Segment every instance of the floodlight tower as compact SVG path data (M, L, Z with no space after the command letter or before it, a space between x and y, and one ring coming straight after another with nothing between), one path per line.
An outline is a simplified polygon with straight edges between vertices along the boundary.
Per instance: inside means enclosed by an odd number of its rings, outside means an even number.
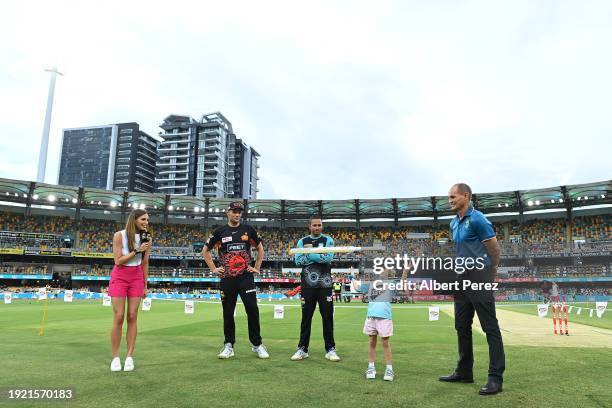
M45 119L39 155L37 176L36 181L39 182L44 182L48 147L50 126L52 111L56 78L57 75L64 75L57 70L57 66L49 69L44 70L51 73L47 104Z

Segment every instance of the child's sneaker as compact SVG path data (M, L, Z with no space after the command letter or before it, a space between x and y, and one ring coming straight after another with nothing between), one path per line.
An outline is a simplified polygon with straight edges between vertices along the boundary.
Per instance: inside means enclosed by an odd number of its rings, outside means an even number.
M392 369L388 368L385 371L383 379L385 381L393 381L394 379L394 373Z
M366 379L375 379L376 377L376 371L374 367L368 367L367 371L366 372Z

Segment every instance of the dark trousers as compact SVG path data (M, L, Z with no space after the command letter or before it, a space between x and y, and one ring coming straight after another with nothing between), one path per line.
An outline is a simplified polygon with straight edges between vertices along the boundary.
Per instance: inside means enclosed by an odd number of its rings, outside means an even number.
M221 278L222 301L225 343L235 344L235 329L234 312L237 301L237 297L239 294L244 306L248 320L248 327L249 339L253 346L257 346L261 345L262 341L260 334L259 312L257 303L256 292L253 275L249 272L234 278Z
M318 302L320 314L322 318L323 334L326 352L335 347L333 332L333 309L332 288L307 288L303 286L301 292L301 300L302 314L300 336L298 347L307 352L308 350L311 332L311 325L314 312Z
M454 311L455 317L455 327L457 332L459 357L457 365L457 372L463 376L472 376L473 360L472 325L474 314L477 313L482 328L485 333L489 349L489 363L488 378L502 382L505 368L505 356L502 338L496 314L494 296L492 292L481 292L475 293L468 291L460 291L455 293Z

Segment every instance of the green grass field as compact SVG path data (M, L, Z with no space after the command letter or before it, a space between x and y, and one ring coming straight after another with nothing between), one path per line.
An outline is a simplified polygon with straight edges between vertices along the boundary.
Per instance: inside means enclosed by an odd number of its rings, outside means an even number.
M488 350L484 336L474 331L475 355L475 384L450 384L438 382L438 376L452 371L456 361L456 339L452 317L442 312L438 322L427 322L427 308L394 307L395 335L392 340L396 378L392 383L382 381L383 361L380 349L377 365L379 376L376 380L365 380L364 373L367 363L367 337L361 333L365 312L362 303L335 309L335 328L337 348L343 360L335 364L324 359L320 315L315 314L309 359L297 363L289 360L298 342L300 307L286 307L284 320L274 320L271 304L263 301L260 308L262 335L271 355L270 360L260 360L251 352L246 331L246 316L240 303L237 308L237 329L236 358L220 361L216 356L223 343L220 304L197 303L195 315L184 315L182 302L154 300L151 312L140 312L139 321L140 330L135 354L136 370L130 373L109 372L110 353L109 334L112 311L98 302L78 302L67 304L60 301L50 301L45 336L37 336L43 309L40 303L16 300L12 305L0 305L0 333L3 362L0 372L0 387L73 388L77 397L67 405L77 407L286 407L361 407L368 406L401 407L419 406L432 407L612 407L612 391L609 380L612 369L612 348L506 346L507 367L503 392L495 396L478 396L477 390L486 380ZM25 402L6 406L60 406L58 402ZM503 306L527 313L525 306Z

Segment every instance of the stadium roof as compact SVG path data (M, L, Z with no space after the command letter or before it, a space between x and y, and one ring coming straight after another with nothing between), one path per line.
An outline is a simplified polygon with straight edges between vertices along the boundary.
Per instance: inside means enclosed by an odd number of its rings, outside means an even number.
M81 210L108 211L114 213L127 213L133 208L146 208L149 213L164 216L191 216L207 218L223 212L232 199L220 199L131 192L121 192L90 188L82 188L0 178L0 201L25 205L27 210L33 205L48 205L75 209L77 213ZM452 215L446 196L432 196L430 197L374 199L324 200L268 200L264 199L244 200L246 217L285 220L307 219L314 214L320 214L326 218L358 220L376 219L429 218ZM475 207L486 213L522 213L530 211L554 209L569 210L579 207L612 204L612 180L593 183L493 193L473 193Z

